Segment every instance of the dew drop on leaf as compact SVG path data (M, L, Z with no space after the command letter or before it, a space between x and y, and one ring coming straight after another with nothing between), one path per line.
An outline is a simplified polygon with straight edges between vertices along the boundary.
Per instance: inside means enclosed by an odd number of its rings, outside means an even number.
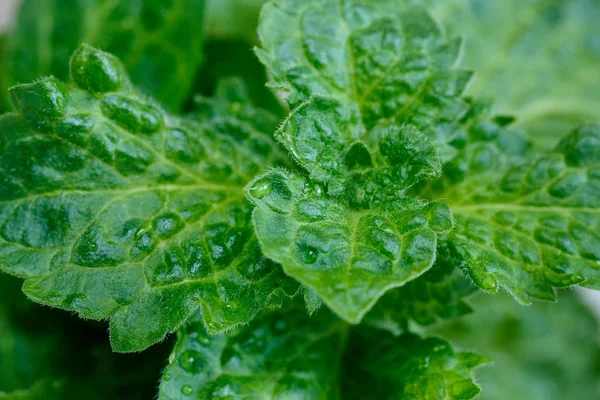
M498 285L496 280L493 277L489 276L485 278L484 278L481 283L481 288L486 291L495 293L498 289Z
M188 350L181 354L179 358L179 366L187 372L195 374L201 372L205 368L206 364L201 354L197 352Z
M205 347L207 347L209 346L211 341L209 340L211 339L206 336L201 334L197 336L197 342L201 345Z
M182 385L181 392L186 396L190 396L193 392L193 388L189 385L184 385L183 387Z
M261 180L257 182L249 189L249 194L258 199L262 199L262 198L270 193L272 188L271 183L267 180Z
M297 249L301 260L306 264L314 264L317 260L319 255L319 251L315 248L311 246L305 244L303 245L299 245Z
M285 320L281 319L279 320L277 320L273 325L273 331L277 333L282 333L286 331L288 327L287 323Z

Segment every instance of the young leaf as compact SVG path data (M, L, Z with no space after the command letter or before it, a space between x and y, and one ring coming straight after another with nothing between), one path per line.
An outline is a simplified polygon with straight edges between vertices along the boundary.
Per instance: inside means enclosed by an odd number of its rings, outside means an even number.
M339 371L347 326L325 310L311 317L307 316L301 304L294 308L286 308L258 317L248 325L236 329L226 335L214 336L207 334L201 322L197 317L190 320L191 324L180 329L176 346L161 381L159 400L168 400L192 398L198 399L239 398L258 400L302 398L311 399L339 399Z
M174 330L200 307L208 330L215 333L249 321L262 308L278 304L277 294L297 290L296 285L284 275L279 266L263 257L251 223L251 204L244 198L243 185L262 169L265 163L281 164L269 134L256 130L256 126L236 117L197 121L190 118L177 118L165 112L151 100L141 96L129 82L122 64L110 55L83 44L71 58L72 83L64 84L53 77L11 88L11 96L16 112L0 117L0 169L4 172L0 181L0 267L11 274L27 278L23 290L34 301L79 313L80 317L96 319L110 318L111 342L116 351L135 351L144 349Z
M600 119L600 80L596 79L600 57L600 48L596 42L600 34L600 2L587 0L497 0L481 1L459 0L407 0L425 6L448 30L452 35L463 35L467 37L464 55L464 65L478 72L468 93L474 96L486 95L494 98L498 112L519 117L515 123L530 132L535 144L541 148L552 149L564 134L583 122L594 122Z
M495 361L492 367L478 370L476 376L484 389L478 399L485 400L541 400L594 399L600 396L598 381L600 374L600 346L597 339L600 328L598 321L590 311L578 298L576 291L560 293L559 300L556 304L538 303L530 307L522 307L506 295L490 296L479 296L473 299L472 303L476 311L471 315L439 329L436 333L461 346L466 346L488 355Z
M288 100L293 111L276 135L298 163L309 171L312 179L327 183L330 194L343 194L358 207L366 207L394 196L420 180L439 176L441 170L440 157L435 145L440 148L442 160L452 158L451 149L446 143L451 139L457 122L468 111L468 104L459 97L471 79L472 72L454 69L461 47L461 40L447 41L436 24L422 11L401 13L396 0L369 0L286 0L267 3L263 9L258 32L264 47L256 52L274 76L272 86L292 92Z
M113 53L122 59L131 75L134 83L142 88L144 92L155 97L172 110L179 110L192 85L200 63L203 34L202 25L204 10L204 0L121 0L109 1L97 0L75 1L45 0L25 0L22 4L14 31L7 37L6 56L8 61L3 71L2 90L19 83L29 82L42 76L53 75L64 81L69 77L68 60L74 50L83 42Z
M304 177L276 169L259 177L247 187L248 197L256 206L253 216L256 232L266 256L282 264L285 272L295 278L317 294L329 307L347 321L357 323L383 293L392 288L400 286L419 276L431 267L435 259L438 236L445 234L453 228L453 216L444 203L426 203L413 198L398 199L368 210L357 211L327 195L321 187Z
M471 313L473 309L464 299L477 289L452 262L445 249L439 247L436 262L432 268L421 277L410 282L404 286L387 292L366 315L363 321L368 324L398 334L408 330L409 323L413 321L422 326L430 326L442 321L464 316Z
M480 288L494 293L500 287L525 304L530 303L530 298L555 300L554 287L563 287L579 283L587 287L600 289L600 260L598 227L600 227L600 126L592 125L575 130L562 141L559 146L534 160L520 161L501 152L503 134L494 139L500 144L492 145L475 141L464 148L463 155L456 158L461 168L448 168L448 172L433 196L446 198L457 218L456 228L449 237L448 244L456 260ZM421 193L426 197L433 194Z
M423 339L413 334L406 334L397 337L385 332L358 328L352 332L344 361L343 379L342 384L344 399L361 399L444 400L449 399L466 400L474 398L482 389L472 380L472 370L476 367L490 362L489 358L473 353L455 352L448 342L435 338Z

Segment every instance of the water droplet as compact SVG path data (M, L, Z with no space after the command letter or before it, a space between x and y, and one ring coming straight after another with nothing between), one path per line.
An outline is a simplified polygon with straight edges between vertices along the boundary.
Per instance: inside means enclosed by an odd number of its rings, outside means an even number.
M440 352L446 349L446 347L442 345L437 345L432 348L432 350L435 354L436 353Z
M497 292L498 288L498 285L496 280L491 276L486 276L481 282L481 288L486 291L493 293Z
M84 66L80 66L77 70L77 73L80 74L80 75L85 73L85 69Z
M201 345L205 347L207 347L209 346L211 342L210 338L204 335L199 335L197 339L197 342Z
M184 385L183 387L182 385L181 392L186 396L190 396L193 392L193 388L189 385Z
M163 375L163 380L166 381L170 381L171 377L170 373L169 372L165 372Z
M271 183L267 180L259 180L251 187L249 191L250 195L258 199L261 199L270 193L272 188Z
M284 332L287 330L287 322L283 319L276 322L275 323L273 327L274 331L279 333Z
M188 350L183 353L179 356L179 364L181 368L190 373L194 373L195 374L200 372L206 367L206 362L201 354L195 351Z
M235 102L231 104L231 109L234 114L238 114L241 110L242 108L242 104L238 102Z
M314 264L317 260L319 255L319 251L315 248L311 246L305 244L297 245L297 249L300 259L306 264Z

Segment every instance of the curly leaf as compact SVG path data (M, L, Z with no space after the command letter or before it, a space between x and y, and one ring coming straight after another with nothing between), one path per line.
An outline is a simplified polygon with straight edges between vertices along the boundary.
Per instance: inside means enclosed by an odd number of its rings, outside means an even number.
M482 1L460 0L405 0L405 2L423 4L445 26L452 35L463 35L467 37L464 55L464 65L478 72L467 94L478 96L483 95L494 97L498 112L518 116L516 124L532 133L535 144L541 148L552 149L564 134L583 122L593 122L600 119L600 80L596 79L600 60L600 48L597 39L600 35L600 3L596 0L492 0Z
M295 309L287 308L258 317L248 325L234 330L226 335L212 336L206 333L199 319L191 319L191 324L179 330L177 343L161 381L159 400L190 399L244 398L249 400L290 399L294 398L311 399L339 399L339 371L345 336L346 326L326 311L310 318L300 305Z
M53 75L65 81L69 76L68 61L73 51L83 42L110 52L121 58L129 71L135 84L173 110L178 110L189 93L202 58L201 51L203 36L202 24L204 11L204 0L115 0L111 1L97 0L75 1L47 0L25 0L22 4L14 31L9 34L6 45L7 62L4 73L2 90L18 83L29 82L42 76Z
M174 330L200 307L208 329L212 332L219 332L248 321L261 309L277 300L273 297L285 289L296 290L277 265L263 257L251 223L251 204L244 198L243 185L260 171L265 162L281 164L269 135L256 130L256 126L235 117L196 121L167 114L151 100L143 97L130 84L122 66L113 56L84 45L71 58L71 72L74 82L65 85L53 77L11 88L11 98L17 112L0 117L0 168L3 172L0 182L0 268L12 274L27 278L23 290L32 299L41 303L77 312L81 317L96 319L110 318L111 342L117 351L141 350L162 339L166 333Z
M433 338L423 339L413 334L406 334L396 337L389 333L359 328L352 332L344 361L343 380L344 399L361 399L444 400L448 399L465 400L474 398L482 389L472 379L472 370L476 367L490 362L489 358L473 353L455 352L449 343L441 339Z
M366 315L363 321L368 324L398 334L408 330L409 323L413 321L422 326L430 326L439 322L464 316L471 313L474 309L464 300L477 289L452 262L446 254L447 250L438 247L438 252L435 265L421 277L410 282L400 288L387 292Z
M277 134L278 139L286 146L296 161L310 172L312 179L327 183L331 194L345 193L347 198L357 206L367 207L397 196L398 192L421 180L439 176L442 169L436 145L442 149L442 160L451 156L447 142L451 139L455 126L468 109L468 104L459 97L471 79L471 72L454 69L461 47L461 40L447 41L436 24L422 11L400 13L397 1L387 0L368 1L364 0L287 0L265 4L258 32L264 47L256 52L275 78L271 85L291 92L287 102L294 109Z
M438 236L447 233L453 226L453 217L447 206L440 203L427 204L415 199L398 199L367 211L356 211L328 196L322 188L303 177L280 170L272 170L251 183L247 188L248 197L256 206L253 217L257 234L266 256L282 264L286 273L292 276L312 290L334 311L349 322L357 323L380 296L389 289L400 286L420 275L431 267L435 259Z
M531 298L555 300L554 287L563 287L579 283L587 287L600 289L600 235L598 231L600 224L600 126L593 125L578 129L566 137L557 148L541 156L536 161L522 160L510 155L512 147L505 144L507 136L501 134L491 140L496 143L491 145L484 140L466 146L454 167L450 166L444 180L431 192L423 194L447 199L456 217L456 230L450 234L448 243L457 261L480 288L494 293L500 287L527 305Z

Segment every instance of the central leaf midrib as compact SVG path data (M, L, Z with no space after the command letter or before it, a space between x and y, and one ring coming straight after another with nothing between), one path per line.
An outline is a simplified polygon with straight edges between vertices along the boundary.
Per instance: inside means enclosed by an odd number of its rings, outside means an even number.
M37 193L15 199L0 202L0 205L11 203L21 204L29 200L33 200L38 198L51 197L55 197L67 195L121 195L160 191L165 192L190 191L197 190L208 190L212 192L222 191L223 192L239 192L241 197L243 187L224 185L199 183L201 184L184 185L172 184L151 186L151 185L128 188L102 189L98 190L90 189L61 189L48 192Z

